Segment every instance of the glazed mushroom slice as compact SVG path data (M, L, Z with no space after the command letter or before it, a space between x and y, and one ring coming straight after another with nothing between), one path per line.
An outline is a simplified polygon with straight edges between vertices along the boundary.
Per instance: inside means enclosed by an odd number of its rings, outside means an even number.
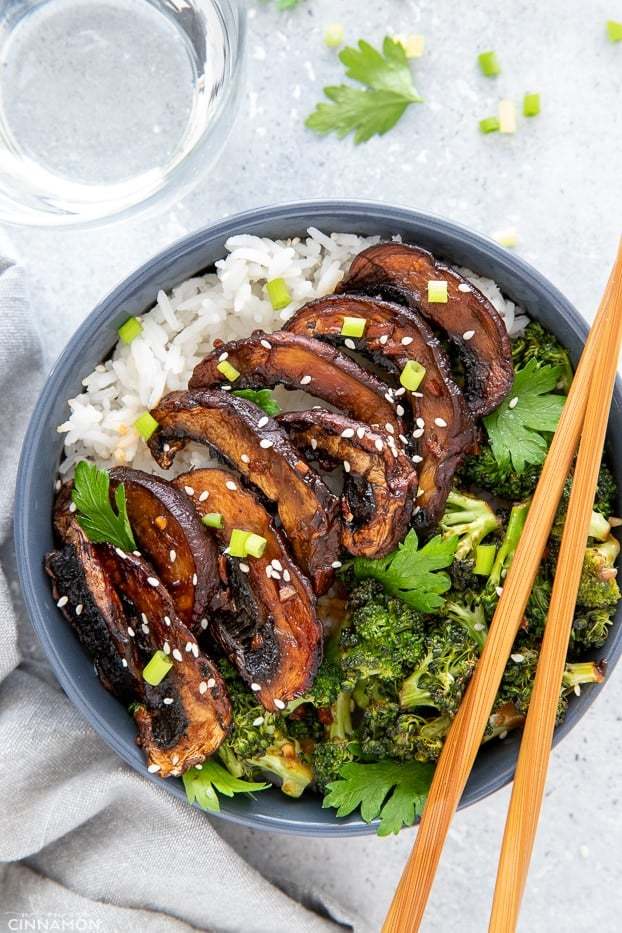
M119 484L124 485L129 519L139 549L154 567L173 600L177 614L185 626L194 631L200 630L200 621L211 610L218 608L222 600L222 588L218 573L218 552L214 541L206 535L189 497L192 493L191 486L177 488L163 478L140 471L118 466L109 471L112 489Z
M403 433L401 420L396 414L394 402L387 386L348 357L335 349L311 338L285 332L265 333L257 331L250 338L225 344L203 359L197 366L190 381L190 388L203 387L231 387L235 389L282 386L297 390L303 389L311 395L324 400L352 418L382 429L389 423L395 436ZM218 368L224 362L239 374L231 384L227 373Z
M384 435L375 432L366 425L324 410L301 411L281 414L277 420L287 430L291 440L305 457L319 456L334 465L341 463L345 471L344 493L342 499L342 513L344 524L342 543L346 550L353 555L374 558L383 556L394 550L405 535L411 520L418 488L417 473L412 461L404 452L390 448Z
M288 701L302 694L310 687L321 657L322 627L318 620L310 586L290 557L284 542L267 511L250 491L242 489L233 473L219 469L201 469L177 477L173 483L181 489L190 484L194 490L192 501L199 514L212 513L221 516L222 527L209 530L222 549L233 606L230 613L218 613L211 617L208 632L215 639L264 706L271 711L281 709ZM251 532L265 539L265 550L260 557L235 558L224 553L234 529Z
M311 580L316 593L326 592L334 576L333 563L338 559L340 535L339 502L316 473L306 464L278 424L252 403L218 389L169 393L151 413L160 425L149 441L150 449L158 464L165 469L170 467L177 452L191 440L207 445L234 467L271 502L275 503L282 526L299 566Z
M61 547L46 557L46 571L51 576L54 599L94 661L96 671L105 687L125 703L131 703L138 730L137 742L145 751L149 770L162 776L178 775L213 754L227 735L231 721L231 706L220 674L211 660L201 653L194 637L176 615L172 599L155 575L155 571L143 558L126 554L107 544L92 544L73 517L56 524L64 529ZM143 670L158 649L169 655L174 664L159 685L151 686L144 680Z
M349 271L337 290L341 293L361 292L384 295L415 308L443 331L457 345L465 366L467 399L472 412L479 417L493 411L508 393L512 385L513 373L510 343L506 327L490 301L454 268L438 261L432 254L422 248L400 243L381 243L364 250L354 258ZM428 302L428 281L443 280L447 282L448 302Z
M417 312L394 303L361 296L336 295L318 299L302 307L286 325L288 330L341 345L369 356L377 364L399 375L409 361L416 361L425 368L425 375L417 391L411 392L401 387L395 391L398 415L410 407L412 414L412 432L409 437L419 468L419 497L417 503L416 523L418 527L428 527L440 520L453 477L463 458L474 446L476 435L474 423L462 393L451 377L450 364L444 349L429 327ZM363 336L359 338L343 337L342 332L345 318L354 318L364 324Z

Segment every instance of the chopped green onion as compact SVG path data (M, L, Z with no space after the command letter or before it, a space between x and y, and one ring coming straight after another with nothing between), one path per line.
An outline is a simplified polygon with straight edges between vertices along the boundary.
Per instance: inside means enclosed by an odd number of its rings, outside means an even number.
M502 134L512 134L516 132L516 108L514 102L506 99L499 102L499 129Z
M203 524L207 527L221 529L223 528L223 517L222 513L215 512L211 513L207 513L202 516L201 520Z
M408 59L420 58L423 54L425 49L425 37L420 34L412 34L405 35L396 35L394 38L403 48Z
M255 533L250 533L246 541L245 547L246 549L246 554L256 558L260 558L263 556L267 543L267 539Z
M478 63L483 74L488 77L492 77L500 74L501 70L495 51L486 51L478 55Z
M135 428L141 437L147 442L159 425L157 420L151 416L150 412L146 411L135 420L134 425Z
M500 127L499 121L497 117L488 117L480 120L479 125L480 131L485 134L499 131Z
M270 301L274 310L281 310L286 307L291 303L292 299L288 286L283 278L276 278L266 282L266 289Z
M416 391L421 384L426 373L425 367L417 361L409 360L404 367L400 375L400 384L410 391Z
M153 655L143 670L142 675L144 680L153 687L159 685L166 676L173 666L173 661L162 650L156 650Z
M349 337L359 338L363 336L366 328L367 321L363 318L344 316L343 323L340 332L342 336Z
M226 360L222 360L217 364L216 369L220 372L232 383L240 377L240 372L231 364Z
M430 280L428 283L428 292L427 299L429 303L448 303L448 284L446 280Z
M515 227L509 227L491 234L491 238L501 245L507 248L513 248L517 246L518 242L518 235Z
M337 48L344 42L345 31L343 25L340 23L336 22L328 25L325 30L324 37L324 42L327 47L332 48Z
M611 42L622 42L622 22L615 21L611 21L607 21L606 28L608 37Z
M488 577L492 570L496 554L496 545L480 545L476 547L475 558L475 562L473 572L475 574Z
M541 107L540 102L540 93L529 92L524 95L523 106L523 114L527 117L532 117L538 115L540 112Z
M124 343L129 344L142 332L143 328L137 317L130 317L125 323L118 328L118 334L120 338Z
M246 545L251 533L240 529L233 529L231 533L230 539L227 551L230 556L239 558L243 558L247 556Z

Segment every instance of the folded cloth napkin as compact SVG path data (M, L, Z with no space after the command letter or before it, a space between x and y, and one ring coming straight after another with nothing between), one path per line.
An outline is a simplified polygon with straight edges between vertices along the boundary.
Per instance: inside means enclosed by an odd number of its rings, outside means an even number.
M13 492L20 447L28 415L41 376L42 362L39 344L32 330L22 270L7 260L0 260L0 389L4 426L0 476L0 929L39 929L153 932L201 929L250 933L311 933L351 928L347 921L337 922L338 910L300 885L296 895L315 909L309 909L265 880L224 842L206 816L148 782L124 765L104 744L70 704L52 676L20 606L10 536Z

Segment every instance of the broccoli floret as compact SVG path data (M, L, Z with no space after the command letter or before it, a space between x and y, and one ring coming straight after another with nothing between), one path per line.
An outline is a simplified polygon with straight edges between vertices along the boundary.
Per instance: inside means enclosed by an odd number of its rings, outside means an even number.
M620 590L616 580L617 570L614 565L620 550L620 545L616 538L610 537L607 540L592 547L586 548L577 601L578 605L584 608L597 609L615 608L621 597Z
M616 482L612 473L608 466L603 463L600 468L595 497L594 508L603 515L608 518L614 513L616 507L617 495L617 489Z
M400 713L400 708L397 702L388 698L376 698L366 706L362 715L357 734L362 756L367 759L381 760L392 756L393 752L391 735Z
M511 564L523 530L529 508L530 502L526 501L514 505L511 510L504 538L495 558L492 569L482 596L482 602L489 618L493 616L499 596L499 588L503 586L503 581Z
M445 713L426 721L422 724L416 737L416 752L414 757L420 761L435 761L441 753L444 740L451 725L452 717Z
M550 581L541 571L537 576L525 610L525 620L526 634L530 641L534 638L541 639L543 634L549 608L552 587Z
M519 474L513 469L510 459L500 465L495 458L491 448L488 444L483 444L478 454L467 457L457 477L459 482L465 486L484 489L498 497L513 501L524 500L532 494L537 484L541 470L540 466L527 464L524 472Z
M399 693L400 705L404 708L432 707L441 712L456 713L465 688L479 656L478 646L464 628L448 619L441 621L427 639L427 650L414 670L402 683Z
M571 633L571 644L573 651L581 651L587 648L603 646L608 636L609 628L613 621L615 610L615 607L603 609L578 609L573 621L573 625Z
M467 592L446 601L443 608L444 614L450 619L460 624L474 641L480 651L483 647L487 633L487 626L485 613L477 595L471 592Z
M324 658L319 668L311 688L302 699L319 709L329 707L335 702L341 691L343 684L344 676L339 661L326 652Z
M569 502L572 485L572 476L569 476L566 481L559 506L551 532L551 536L554 541L560 541L562 536L565 521ZM600 541L604 541L611 535L611 528L604 514L594 508L592 515L588 536Z
M282 792L291 797L299 798L313 780L313 773L310 766L302 758L299 742L288 737L280 737L260 755L250 760L249 764L260 773L276 777L280 783Z
M315 745L312 756L312 767L315 785L323 793L329 784L339 778L340 769L354 758L350 743L337 741L338 742L320 742Z
M464 588L473 585L473 569L475 562L475 552L477 547L485 537L497 529L500 523L494 511L487 502L454 490L449 493L444 513L440 522L444 538L457 536L459 540L450 572L455 586Z
M559 366L562 371L558 385L559 389L567 393L573 378L573 369L567 352L555 337L540 324L532 321L525 329L512 343L512 356L515 369L524 367L526 363L533 359L541 366L546 365Z

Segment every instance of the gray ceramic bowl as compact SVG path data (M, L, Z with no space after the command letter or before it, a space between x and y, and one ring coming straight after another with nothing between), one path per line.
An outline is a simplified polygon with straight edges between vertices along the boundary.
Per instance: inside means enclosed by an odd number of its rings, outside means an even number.
M430 249L439 256L495 279L508 297L525 307L531 316L549 327L577 360L588 328L573 307L550 283L520 259L486 239L449 222L396 207L359 202L326 201L295 204L266 208L238 215L181 240L139 269L102 301L79 328L56 363L41 394L28 429L19 466L15 522L18 568L29 615L55 672L67 695L112 749L146 778L163 783L147 773L141 751L136 747L134 723L120 704L104 690L94 675L93 668L55 606L42 565L43 556L52 546L51 519L54 473L61 454L62 440L55 427L67 418L66 400L81 391L81 381L111 350L117 339L116 328L131 314L139 314L153 305L158 289L169 289L223 257L226 238L242 232L278 238L302 235L310 224L325 230L389 236L396 234ZM374 832L356 814L344 820L321 808L319 798L311 795L297 801L285 797L276 789L250 797L243 796L223 800L222 817L253 827L302 834L337 836ZM472 804L508 783L513 778L519 739L512 735L502 742L491 743L480 752L460 805ZM617 384L611 417L608 450L619 481L622 477L622 387ZM555 734L558 742L581 718L601 688L591 687L572 699L566 719ZM621 612L602 654L608 658L610 674L622 651ZM170 779L162 785L179 798L186 799L181 781Z

